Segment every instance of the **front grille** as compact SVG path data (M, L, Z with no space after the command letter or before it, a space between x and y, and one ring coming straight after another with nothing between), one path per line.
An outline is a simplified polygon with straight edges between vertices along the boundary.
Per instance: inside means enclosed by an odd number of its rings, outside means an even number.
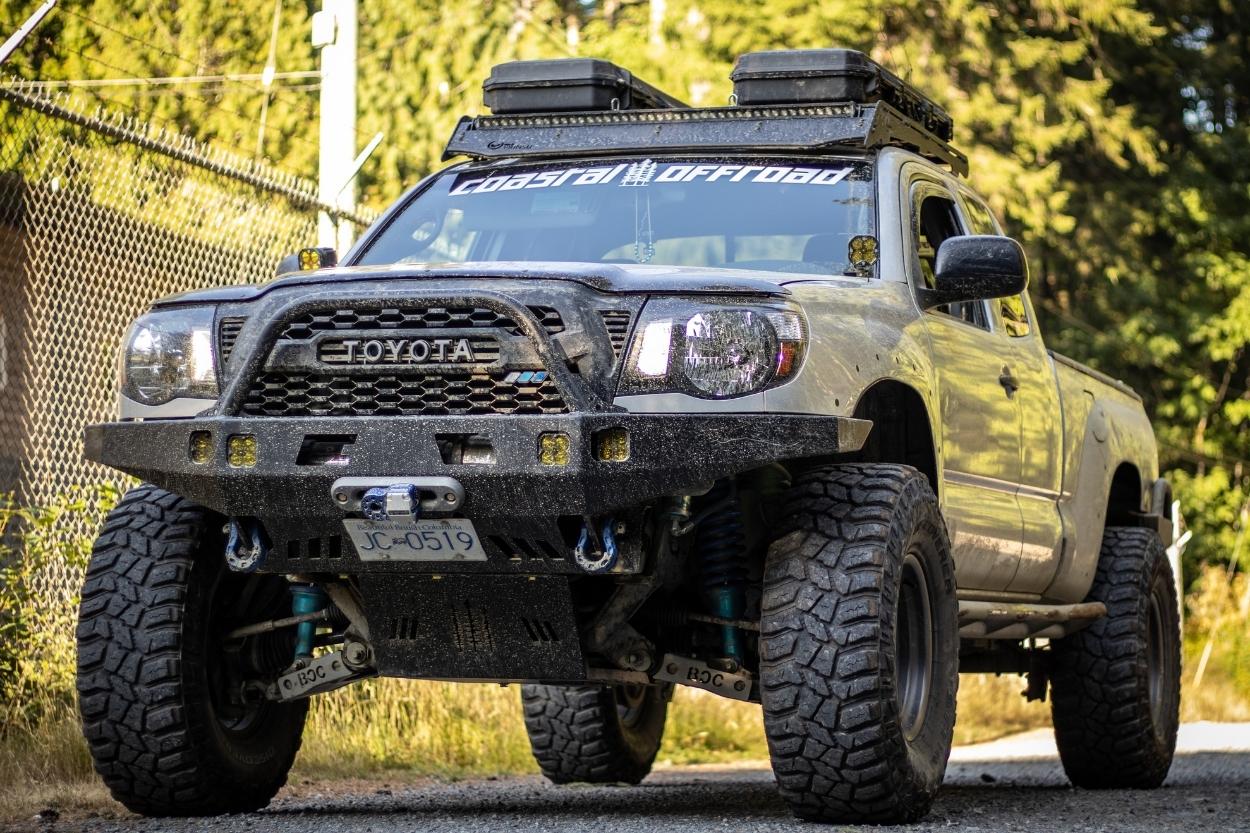
M340 330L364 331L371 330L383 330L396 333L418 330L459 329L501 329L512 335L521 335L520 327L512 317L484 307L465 306L461 307L392 307L372 309L348 309L326 310L307 313L292 320L285 327L278 338L287 341L303 341L320 332ZM549 335L564 331L564 323L558 310L547 306L529 306L530 310Z
M486 372L448 371L433 375L363 374L341 375L292 372L265 372L252 382L243 404L242 414L255 416L315 417L324 416L469 416L502 414L535 415L569 413L569 407L553 379L541 369Z
M220 357L220 364L224 365L228 360L241 330L247 319L243 317L225 317L220 320L218 328L218 353Z

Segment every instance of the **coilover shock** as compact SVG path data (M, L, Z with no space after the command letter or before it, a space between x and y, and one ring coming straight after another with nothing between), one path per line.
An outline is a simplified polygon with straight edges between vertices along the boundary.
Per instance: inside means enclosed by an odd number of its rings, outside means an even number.
M714 615L726 619L740 619L744 613L749 572L742 512L736 486L732 481L722 481L709 493L707 506L697 517L696 553L700 569L702 589ZM734 625L721 625L725 655L740 664L744 661L741 633Z

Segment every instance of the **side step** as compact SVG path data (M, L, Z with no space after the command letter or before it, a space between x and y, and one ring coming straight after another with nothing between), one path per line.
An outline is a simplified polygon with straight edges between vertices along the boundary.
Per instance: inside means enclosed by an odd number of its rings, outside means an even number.
M961 638L994 639L1059 638L1084 628L1107 613L1106 606L1100 602L1088 602L1064 605L1052 605L1021 603L1006 603L960 600L958 614L959 634Z

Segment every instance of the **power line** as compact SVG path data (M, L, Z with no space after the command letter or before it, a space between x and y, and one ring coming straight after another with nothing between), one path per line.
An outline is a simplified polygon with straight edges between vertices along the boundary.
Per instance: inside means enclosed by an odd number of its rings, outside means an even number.
M266 73L234 73L230 74L177 76L54 80L24 81L19 85L28 89L53 89L69 87L85 88L135 86L161 86L214 84L225 82L255 80L263 80ZM274 72L270 77L275 80L321 78L318 70L298 71Z
M190 67L194 70L194 75L202 75L202 65L198 62L115 27L68 8L58 9L87 23L114 34L128 41L145 47ZM269 91L255 83L227 78L225 83L231 83L260 95L267 95ZM305 102L304 113L311 117L313 112L311 102ZM59 44L50 44L55 49Z
M120 29L68 8L57 8L76 18L191 67L194 71L193 75L184 77L207 77L202 71L202 65L198 62ZM268 96L273 91L249 80L263 81L265 73L226 73L219 83L232 84L261 96ZM308 73L303 78L321 78L319 69L278 73L274 77L300 78L302 73ZM42 41L52 49L68 49L87 60L94 60L104 66L111 65L43 37ZM316 114L314 102L302 98L299 107L305 119L311 121ZM320 85L285 85L279 89L284 92L304 92L320 90ZM357 125L356 137L359 142L373 135L365 128ZM292 109L296 106L284 99L274 98ZM123 75L130 75L125 70L109 67ZM414 32L393 43L397 43L407 40ZM216 108L228 113L233 112L228 108L220 107ZM205 87L212 87L214 82L203 82ZM254 117L235 114L250 121ZM297 140L312 145L307 140ZM174 79L179 76L166 76Z
M51 41L46 38L41 38L49 48L64 49L86 61L99 65L113 72L124 73L124 70L96 57ZM250 125L256 118L202 97L198 99L204 107L230 115ZM266 129L314 150L318 148L317 144L301 137L297 134L284 131L271 126ZM91 93L98 98L124 109L130 109L131 104L107 96L98 88ZM181 132L181 128L166 121L165 124L177 132ZM156 117L147 116L147 118L160 121ZM169 91L178 92L175 87ZM199 92L204 92L200 87Z
M272 85L277 75L276 68L277 43L280 30L281 14L281 0L275 0L272 21L271 34L267 56L261 78L265 92L257 134L256 157L263 156L264 139L269 107L272 96Z

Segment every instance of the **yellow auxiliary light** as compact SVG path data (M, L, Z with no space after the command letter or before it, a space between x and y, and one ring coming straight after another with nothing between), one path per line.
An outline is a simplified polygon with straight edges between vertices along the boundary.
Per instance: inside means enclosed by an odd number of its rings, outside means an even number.
M539 436L539 448L538 459L543 465L552 466L564 466L569 464L571 443L568 435L561 432L544 433Z
M325 268L331 268L337 265L337 256L334 248L324 247L317 247L313 248L304 248L298 251L298 262L300 271L310 271Z
M299 266L302 271L311 271L320 268L320 253L314 248L306 248L299 251Z
M602 430L595 435L595 453L598 460L606 462L624 462L630 458L630 438L628 429L618 427Z
M192 462L199 464L206 464L212 459L213 448L211 431L195 431L190 434L189 447L189 456Z
M878 258L878 245L875 237L868 235L858 235L849 240L848 253L850 262L858 267L866 267L875 264Z
M257 439L252 435L231 435L228 440L227 453L228 464L232 467L254 467L257 462Z

